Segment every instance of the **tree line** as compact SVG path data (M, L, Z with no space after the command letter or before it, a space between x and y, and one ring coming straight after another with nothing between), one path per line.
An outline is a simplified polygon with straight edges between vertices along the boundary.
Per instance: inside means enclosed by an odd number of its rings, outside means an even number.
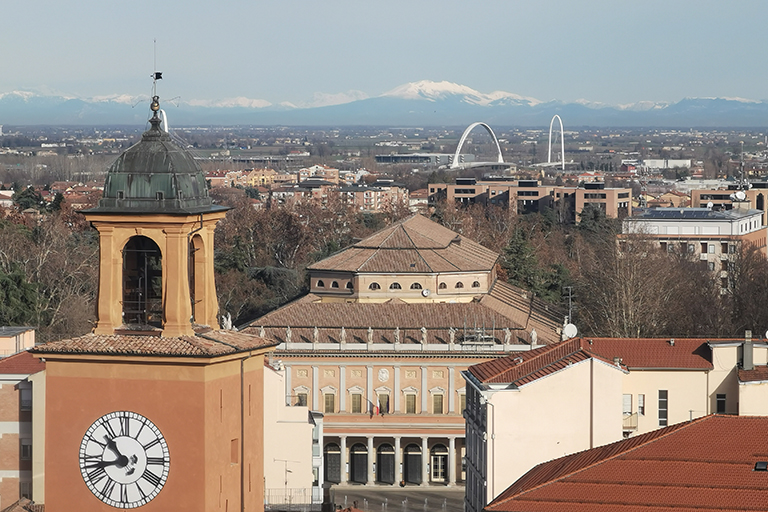
M663 336L741 337L746 329L762 334L768 327L768 309L761 306L768 301L768 261L760 248L746 247L732 257L726 281L684 251L679 253L659 250L659 244L640 236L620 246L615 239L621 228L617 220L606 218L601 209L586 209L577 225L560 225L553 210L518 216L501 207L477 205L461 206L442 202L427 213L435 221L499 253L498 277L528 290L544 300L567 308L570 299L573 321L584 335L622 337ZM255 209L244 191L236 189L211 189L214 200L232 208L218 226L215 235L215 269L220 315L230 314L236 326L257 317L306 293L309 288L306 267L411 214L404 207L393 207L381 213L365 213L352 209L335 197L323 206L311 203ZM22 214L19 209L6 211L0 219L0 325L34 325L41 341L86 334L93 328L98 282L98 234L65 201L56 209L43 209L38 220Z

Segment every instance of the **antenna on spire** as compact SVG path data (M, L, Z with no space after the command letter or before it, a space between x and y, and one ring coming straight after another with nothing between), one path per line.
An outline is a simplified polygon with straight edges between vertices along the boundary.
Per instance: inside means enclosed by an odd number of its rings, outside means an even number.
M162 79L162 73L157 71L156 56L156 39L157 38L153 39L154 49L154 62L153 68L154 70L151 76L153 80L152 95L152 99L150 107L152 111L156 114L160 109L159 101L159 97L157 94L157 81Z

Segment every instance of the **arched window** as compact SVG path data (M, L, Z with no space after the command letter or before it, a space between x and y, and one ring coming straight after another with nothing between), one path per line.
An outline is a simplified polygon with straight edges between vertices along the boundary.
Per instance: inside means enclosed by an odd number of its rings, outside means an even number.
M401 289L401 285L399 283L395 282L390 285L389 289L393 290L397 289Z
M316 287L317 286L318 287L325 287L325 285L323 281L324 280L319 280L318 279Z
M381 288L379 284L375 282L373 282L369 285L369 289L372 290L378 290Z
M346 283L346 289L348 289L352 290L353 288L353 284L351 281Z
M475 288L479 288L480 286L480 285L479 281L475 281L472 283L472 287Z
M333 281L331 284L331 288L339 288L339 285L337 281Z
M442 282L439 285L439 289L446 289L447 287L446 283Z
M123 319L126 324L149 325L156 327L162 327L163 317L162 286L162 254L157 244L150 238L139 235L129 239L123 249Z
M457 282L455 286L455 288L463 288L464 286L462 282Z
M413 283L410 285L410 289L418 290L422 289L422 285L419 283Z

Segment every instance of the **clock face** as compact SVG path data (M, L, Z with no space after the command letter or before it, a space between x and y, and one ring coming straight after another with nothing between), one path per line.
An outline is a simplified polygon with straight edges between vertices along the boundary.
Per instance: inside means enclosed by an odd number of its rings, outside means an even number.
M163 488L169 472L169 452L167 444L159 429L148 418L133 412L120 411L107 414L96 420L86 432L81 443L79 458L81 473L86 484L93 494L103 502L117 508L133 508L142 506L154 499Z

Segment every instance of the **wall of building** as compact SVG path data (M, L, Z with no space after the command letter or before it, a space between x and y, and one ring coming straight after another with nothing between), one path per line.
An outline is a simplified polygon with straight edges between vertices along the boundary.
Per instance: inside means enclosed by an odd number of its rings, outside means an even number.
M309 407L286 403L284 369L280 370L266 365L264 369L264 402L265 406L264 423L264 439L282 439L290 442L273 443L266 442L264 448L264 474L265 488L269 491L287 489L299 489L310 490L314 479L312 468L312 434L313 426L309 419Z
M622 371L606 363L588 360L577 363L566 369L539 379L517 391L485 392L489 398L487 444L488 485L486 499L490 501L535 465L545 461L621 439L622 428L620 412Z
M30 486L32 482L32 459L22 455L22 443L26 445L32 445L32 408L22 407L21 398L21 388L31 389L31 385L27 380L27 375L0 375L0 509L19 499L22 485Z

